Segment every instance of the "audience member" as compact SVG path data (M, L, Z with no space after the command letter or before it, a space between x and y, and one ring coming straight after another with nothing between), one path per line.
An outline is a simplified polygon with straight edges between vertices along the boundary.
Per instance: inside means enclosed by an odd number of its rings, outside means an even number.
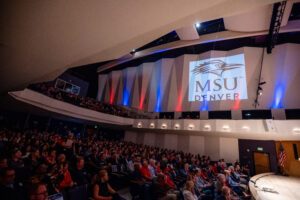
M18 195L13 191L21 191L17 194L22 194L26 185L36 186L36 192L28 191L29 199L42 199L47 197L46 191L50 195L60 192L68 191L74 187L86 185L93 185L93 199L117 199L121 198L108 182L108 173L120 174L130 181L130 192L139 199L173 199L177 197L180 190L185 186L182 194L185 199L214 199L229 198L227 189L223 190L224 186L229 188L231 197L247 197L248 190L247 185L249 178L244 172L247 168L240 167L239 162L227 168L227 164L222 158L217 162L212 162L208 156L195 155L179 151L164 149L128 142L103 140L88 134L84 137L74 137L72 133L68 132L64 135L53 132L35 130L15 131L4 129L0 131L0 139L1 147L7 154L12 156L7 160L4 154L0 157L1 183L1 193L9 199L18 199ZM96 172L100 172L95 178L91 179ZM113 180L117 176L111 176ZM34 185L40 183L41 185Z
M108 174L106 170L100 170L98 175L99 177L99 178L96 182L93 187L93 198L96 200L111 200L109 199L118 200L122 200L123 198L119 196L117 192L112 188L108 182L109 179Z

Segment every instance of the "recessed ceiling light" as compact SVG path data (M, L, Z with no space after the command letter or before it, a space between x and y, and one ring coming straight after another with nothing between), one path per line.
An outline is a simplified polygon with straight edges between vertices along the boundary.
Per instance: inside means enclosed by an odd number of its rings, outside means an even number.
M297 127L292 130L294 133L295 134L300 134L300 128Z
M174 129L179 129L180 127L180 125L179 124L175 124L174 127Z
M142 128L142 123L140 121L137 125L138 128Z
M189 130L193 130L195 126L193 125L195 124L189 124L188 127Z
M230 131L230 127L227 125L225 125L222 127L224 131Z

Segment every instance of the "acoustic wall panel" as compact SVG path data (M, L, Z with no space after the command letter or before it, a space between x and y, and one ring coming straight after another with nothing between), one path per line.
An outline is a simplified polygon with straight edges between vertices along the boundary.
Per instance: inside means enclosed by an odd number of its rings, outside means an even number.
M107 79L107 75L105 74L100 74L98 77L98 89L97 100L102 101L104 101L104 94L105 96L104 92L106 84Z
M144 63L138 68L140 68L139 73L140 92L139 109L142 110L147 109L147 107L149 100L149 96L150 84L153 71L153 63Z

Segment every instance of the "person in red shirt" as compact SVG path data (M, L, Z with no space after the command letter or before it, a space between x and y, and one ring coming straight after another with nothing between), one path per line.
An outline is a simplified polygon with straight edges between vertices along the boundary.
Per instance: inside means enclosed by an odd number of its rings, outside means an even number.
M140 168L140 172L144 179L145 178L147 180L151 180L151 175L150 171L148 167L148 163L147 160L144 159L142 163L142 167Z
M59 182L58 187L58 188L61 192L63 189L72 187L74 184L70 173L68 167L69 167L67 162L66 162L62 164L61 174L59 174L63 176L63 179Z
M165 177L166 184L171 188L174 189L176 189L176 185L175 184L168 174L163 174Z
M156 165L156 170L157 174L160 173L161 173L160 161L159 163L157 160Z
M212 167L212 170L215 175L216 175L220 172L218 172L217 163L214 163Z

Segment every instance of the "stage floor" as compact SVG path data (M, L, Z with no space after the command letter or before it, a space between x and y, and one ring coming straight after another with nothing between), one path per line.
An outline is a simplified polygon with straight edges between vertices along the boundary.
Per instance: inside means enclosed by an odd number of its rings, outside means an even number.
M263 173L265 174L260 174L253 177L251 179L249 183L250 190L253 196L256 200L300 200L300 178L296 177L289 177L276 175L273 173Z

